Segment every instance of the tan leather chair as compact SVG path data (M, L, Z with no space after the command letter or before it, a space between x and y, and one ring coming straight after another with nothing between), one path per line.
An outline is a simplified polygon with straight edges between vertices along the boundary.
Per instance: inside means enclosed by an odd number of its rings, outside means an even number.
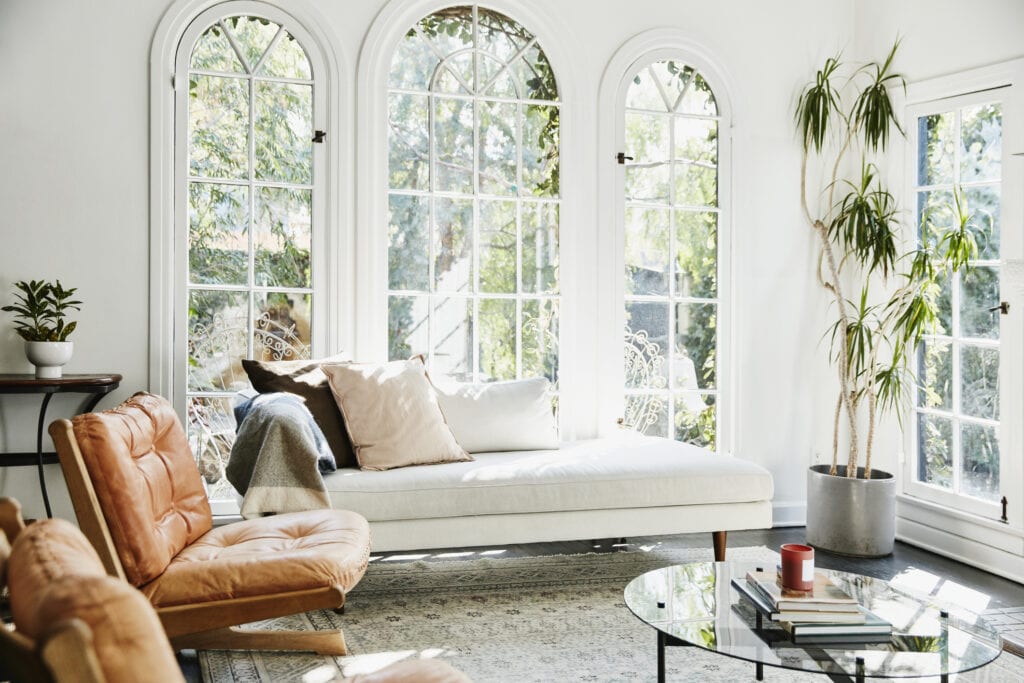
M0 499L0 586L4 584L2 568L6 560L11 609L16 629L0 628L0 663L14 680L35 682L130 683L143 680L155 683L184 683L184 678L154 610L140 592L123 581L108 576L94 549L76 527L62 519L43 520L24 528L17 503L11 499Z
M54 422L50 427L80 527L96 549L108 573L134 585L151 601L174 648L223 649L307 650L333 655L347 654L341 631L269 631L238 629L236 625L317 609L342 607L347 592L359 581L367 567L370 543L367 520L352 511L322 510L278 515L213 527L210 507L182 425L168 401L152 394L138 393L114 409Z
M183 676L153 607L139 591L125 582L107 575L99 556L82 533L64 519L43 520L25 528L16 500L0 498L0 588L4 586L6 566L16 630L0 627L0 680L12 679L32 683L184 683ZM405 660L375 672L344 679L342 683L469 683L469 679L446 663L438 660ZM6 539L13 538L13 549Z

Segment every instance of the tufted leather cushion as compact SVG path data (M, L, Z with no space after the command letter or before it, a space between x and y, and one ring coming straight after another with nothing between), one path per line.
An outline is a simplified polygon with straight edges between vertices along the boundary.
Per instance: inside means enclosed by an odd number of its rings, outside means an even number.
M11 607L17 629L34 640L45 640L49 628L64 620L79 619L90 628L93 648L108 683L139 681L184 681L156 613L140 592L124 582L107 576L98 556L78 529L64 520L52 519L29 525L18 537L12 549L9 566Z
M343 683L470 683L470 679L464 674L455 669L444 661L433 659L419 659L417 660L405 660L388 666L378 671L365 674L358 674L350 678L345 678Z
M75 436L129 583L139 587L159 576L181 550L211 529L212 519L209 504L182 425L169 402L155 395L138 393L116 408L104 412L79 415L72 420Z
M140 589L159 607L337 586L346 592L358 582L366 570L369 554L369 528L365 518L356 513L342 510L318 510L284 514L248 520L214 528L179 554L160 577Z
M12 598L11 603L12 615L19 629L31 637L38 637L48 624L40 620L38 602L45 588L52 582L67 575L90 576L105 576L106 572L96 552L81 532L67 520L51 519L28 525L18 536L12 548L8 572L8 584Z

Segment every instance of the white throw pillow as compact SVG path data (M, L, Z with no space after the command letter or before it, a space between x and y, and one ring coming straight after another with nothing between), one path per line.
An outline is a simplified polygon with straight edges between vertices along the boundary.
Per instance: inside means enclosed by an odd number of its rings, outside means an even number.
M416 358L406 361L396 361L380 365L355 363L326 363L321 366L344 419L360 468L367 470L385 470L404 466L473 460L456 441L441 412L421 360Z
M524 380L476 384L436 384L437 399L446 420L458 443L469 453L553 449L559 446L558 430L553 411L549 382L545 377Z

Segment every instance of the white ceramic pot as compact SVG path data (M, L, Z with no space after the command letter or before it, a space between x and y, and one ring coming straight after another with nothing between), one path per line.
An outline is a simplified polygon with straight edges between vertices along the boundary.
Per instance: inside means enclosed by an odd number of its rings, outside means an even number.
M31 363L36 366L36 379L53 379L62 377L62 366L71 359L73 351L73 342L25 341L25 348L26 356Z

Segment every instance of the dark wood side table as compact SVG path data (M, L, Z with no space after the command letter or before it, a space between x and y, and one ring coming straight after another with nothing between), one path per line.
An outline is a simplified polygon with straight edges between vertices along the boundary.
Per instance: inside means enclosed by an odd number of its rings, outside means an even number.
M90 395L85 404L82 412L91 412L103 396L117 389L122 379L121 374L74 374L52 379L38 379L32 374L0 374L0 394L43 394L38 421L36 447L36 452L0 453L0 467L13 466L36 465L38 469L39 481L47 517L52 517L42 465L58 462L56 453L43 453L42 444L48 405L53 395L57 393L77 393Z

